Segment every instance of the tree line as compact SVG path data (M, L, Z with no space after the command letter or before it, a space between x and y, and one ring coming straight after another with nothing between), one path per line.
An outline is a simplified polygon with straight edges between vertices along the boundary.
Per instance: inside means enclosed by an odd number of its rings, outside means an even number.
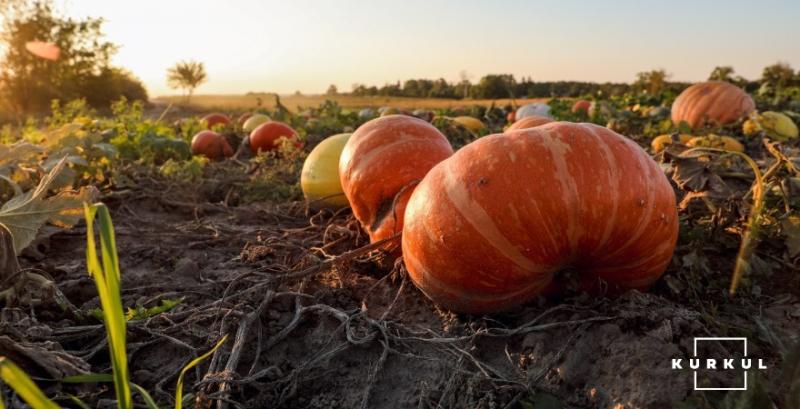
M678 93L692 83L669 81L669 75L666 71L659 69L639 73L633 82L628 83L572 81L535 81L530 77L517 78L510 74L491 74L483 76L475 84L466 79L451 83L442 78L434 80L428 79L410 79L403 82L398 81L380 86L369 86L362 84L353 84L350 94L356 96L376 96L430 98L462 98L485 99L520 98L576 97L596 96L600 98L620 95L633 92L642 92L654 94L665 92ZM709 80L720 80L734 83L750 92L755 92L765 82L777 87L800 86L800 71L795 72L787 63L777 63L764 68L762 76L759 80L749 80L737 75L731 66L716 67L709 75ZM336 94L336 87L332 84L328 90L328 94Z

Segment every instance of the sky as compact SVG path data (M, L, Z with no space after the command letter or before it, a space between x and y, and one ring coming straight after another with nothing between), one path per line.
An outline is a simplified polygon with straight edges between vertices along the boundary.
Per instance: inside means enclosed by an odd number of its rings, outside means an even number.
M141 78L152 96L179 93L166 85L166 70L180 60L195 59L204 63L210 80L196 91L203 94L236 94L252 91L322 93L333 83L342 91L349 91L354 83L377 85L414 78L458 80L463 70L473 82L488 73L508 73L540 80L633 81L637 72L665 68L673 80L692 81L704 80L715 66L730 65L745 78L758 78L764 66L781 61L800 69L800 0L739 1L639 0L595 1L481 0L360 0L216 0L56 0L59 9L67 15L104 17L107 39L122 46L113 61Z

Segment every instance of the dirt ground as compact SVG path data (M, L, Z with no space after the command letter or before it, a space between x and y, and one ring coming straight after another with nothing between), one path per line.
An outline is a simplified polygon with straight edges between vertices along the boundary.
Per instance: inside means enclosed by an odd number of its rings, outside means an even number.
M701 300L691 297L678 261L650 293L630 292L615 298L575 293L558 300L543 299L499 316L460 316L440 310L408 281L401 263L373 249L348 210L313 212L302 202L273 205L225 206L226 196L212 190L179 191L155 181L132 190L109 193L101 199L111 207L121 260L124 305L152 307L167 299L183 301L170 311L128 323L128 350L133 381L149 389L160 403L171 404L179 370L228 333L228 343L190 375L187 389L196 392L198 408L302 408L673 408L683 402L702 409L702 402L721 398L721 394L692 392L691 370L671 370L671 359L691 357L693 337L720 335L720 331L747 334L751 344L750 356L764 358L770 369L751 373L762 378L775 402L785 402L781 354L799 337L800 309L796 288L776 284L722 303L719 297ZM104 327L93 317L80 317L49 304L32 309L22 305L4 310L0 348L39 378L52 378L77 373L109 371ZM95 286L85 269L85 227L51 233L22 258L23 267L36 268L52 277L63 295L82 312L98 306ZM76 393L104 408L112 395L102 387L49 385L49 394ZM709 266L712 275L726 280L730 273L730 260ZM711 382L733 382L729 374L711 373ZM676 259L692 256L686 249L677 249Z

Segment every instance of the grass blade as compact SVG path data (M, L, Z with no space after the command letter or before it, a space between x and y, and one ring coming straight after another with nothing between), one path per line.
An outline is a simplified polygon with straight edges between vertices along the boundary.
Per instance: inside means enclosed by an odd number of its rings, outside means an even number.
M0 357L0 378L7 384L29 405L35 409L59 409L60 407L46 396L23 370L5 357ZM0 399L0 409L4 409L4 403Z
M92 205L84 205L85 214L87 222L87 267L97 286L107 333L117 400L119 409L132 409L131 388L129 382L128 366L126 351L126 323L122 306L120 291L120 271L113 226L108 209L103 203ZM94 218L98 219L99 232L102 260L98 257L94 229Z
M134 383L131 383L131 386L136 392L140 394L147 407L150 409L159 409L158 405L149 393L142 387Z
M91 409L91 407L76 396L70 394L68 396L73 403L78 407L81 409Z
M212 349L188 363L181 371L177 383L175 397L175 409L182 409L183 401L182 403L183 384L183 380L186 373L215 352L224 344L227 339L227 335L225 335Z

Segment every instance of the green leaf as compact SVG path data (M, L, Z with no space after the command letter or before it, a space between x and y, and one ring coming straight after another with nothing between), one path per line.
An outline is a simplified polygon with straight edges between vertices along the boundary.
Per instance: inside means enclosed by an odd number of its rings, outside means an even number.
M0 145L0 168L12 166L18 163L27 161L35 157L45 151L41 147L28 143L22 142L18 142L9 146L4 145Z
M29 405L35 409L60 409L58 405L48 398L45 395L24 371L5 357L0 357L0 378L9 386ZM0 409L4 409L4 405L2 400L0 400Z
M225 335L213 348L204 354L188 363L181 371L176 385L175 402L175 409L182 409L183 401L182 397L184 377L186 373L201 362L209 357L223 345L227 339L227 335Z
M126 322L124 317L120 292L120 270L112 221L107 207L103 203L90 206L85 204L84 208L87 225L87 267L97 286L107 334L117 400L120 409L130 409L132 405L126 350ZM98 220L102 260L98 255L95 241L94 224L96 216Z
M61 227L71 227L79 221L81 216L81 208L85 202L93 202L98 194L97 190L91 186L76 192L63 191L54 195L48 195L55 183L65 168L65 160L62 160L43 178L35 189L13 198L4 204L0 210L0 224L4 225L10 232L14 240L14 247L17 255L34 240L38 231L46 222Z
M183 299L163 299L161 304L150 308L145 308L141 306L137 306L136 308L128 308L124 318L129 321L145 319L152 317L171 310L181 303L182 303Z

